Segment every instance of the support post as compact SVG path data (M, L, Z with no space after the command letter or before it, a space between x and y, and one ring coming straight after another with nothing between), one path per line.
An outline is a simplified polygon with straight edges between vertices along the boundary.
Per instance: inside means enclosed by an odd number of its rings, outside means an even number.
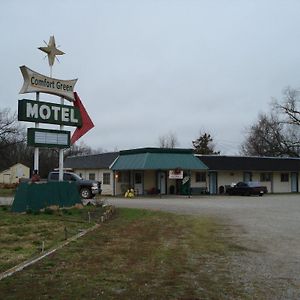
M36 147L34 149L34 169L35 171L36 169L39 174L39 149L40 148ZM36 92L36 101L39 101L39 92ZM35 128L39 128L39 123L36 122L35 124Z
M63 163L64 155L63 151L65 150L61 149L59 151L59 181L63 181ZM61 104L64 105L64 98L61 97ZM60 125L60 130L63 130L64 129L64 125Z

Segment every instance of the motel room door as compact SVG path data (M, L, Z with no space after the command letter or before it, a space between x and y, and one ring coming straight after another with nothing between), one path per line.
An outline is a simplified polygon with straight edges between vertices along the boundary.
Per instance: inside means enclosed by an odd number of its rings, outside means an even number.
M137 195L139 195L143 194L143 173L141 172L135 172L134 175L134 190L136 191Z
M166 194L166 173L164 172L158 172L157 177L157 188L160 190L160 194Z
M217 194L218 189L217 186L217 172L209 172L209 190L210 194Z
M292 173L291 174L291 192L298 192L298 173L294 172Z

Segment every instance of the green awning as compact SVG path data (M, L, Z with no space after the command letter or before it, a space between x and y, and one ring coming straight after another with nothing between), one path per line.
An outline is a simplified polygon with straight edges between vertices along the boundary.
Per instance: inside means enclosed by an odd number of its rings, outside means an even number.
M206 170L209 168L197 158L193 154L190 150L178 149L178 152L174 149L165 150L152 148L146 148L142 149L138 149L131 151L121 151L120 155L110 168L114 170L170 170L178 168L184 170Z

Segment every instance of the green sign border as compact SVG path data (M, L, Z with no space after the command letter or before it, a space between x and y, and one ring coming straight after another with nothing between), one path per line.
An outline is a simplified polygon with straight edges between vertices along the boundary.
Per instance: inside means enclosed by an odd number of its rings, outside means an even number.
M32 100L27 99L23 99L18 101L18 120L21 121L25 121L39 123L44 123L62 125L78 127L82 127L82 120L80 112L78 108L73 106L68 105L64 105L47 102ZM56 112L58 113L58 120L54 120L54 115L53 111L51 114L51 118L45 120L39 116L37 118L31 117L27 117L26 112L26 108L28 103L32 104L33 105L38 105L38 112L42 105L45 105L51 108L52 107L59 107L60 111ZM74 112L74 119L75 117L78 121L79 122L65 121L61 121L61 112L62 108L64 108L75 111Z
M27 145L30 146L38 147L53 148L62 148L62 149L71 147L70 146L70 131L60 130L41 129L39 128L28 128L27 131ZM41 143L35 143L35 132L44 132L60 134L62 133L68 135L68 144L66 145L53 144Z

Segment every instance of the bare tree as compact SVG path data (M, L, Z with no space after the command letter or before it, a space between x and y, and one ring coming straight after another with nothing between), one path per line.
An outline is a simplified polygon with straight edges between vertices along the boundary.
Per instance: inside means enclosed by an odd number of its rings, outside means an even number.
M65 150L64 155L65 158L69 156L80 156L93 154L93 151L91 147L87 145L82 141L80 141L79 144L75 143L76 144L71 145L71 147Z
M19 162L23 152L24 155L24 147L26 139L25 128L18 123L16 113L11 113L9 109L2 109L0 112L0 169L5 169L15 163Z
M290 156L294 157L299 155L299 145L297 146L293 141L295 132L289 131L274 115L268 116L265 114L260 114L256 123L251 126L248 130L246 138L244 142L241 147L241 153L245 155L254 156Z
M280 101L274 100L271 106L270 114L260 114L256 123L249 127L246 138L241 147L241 153L246 155L271 156L279 156L300 157L300 132L299 128L300 122L300 105L298 91L288 88L283 91L284 98Z
M168 133L159 137L159 147L162 148L174 148L179 145L177 137L175 133L171 132Z
M287 87L284 91L283 93L284 97L282 101L274 100L273 105L274 109L279 113L281 117L280 122L287 124L294 125L300 125L300 103L299 92L298 90Z
M22 142L24 142L26 138L24 126L23 128L18 122L16 113L11 114L10 110L8 109L2 109L4 110L0 110L0 148L4 148L10 145Z

